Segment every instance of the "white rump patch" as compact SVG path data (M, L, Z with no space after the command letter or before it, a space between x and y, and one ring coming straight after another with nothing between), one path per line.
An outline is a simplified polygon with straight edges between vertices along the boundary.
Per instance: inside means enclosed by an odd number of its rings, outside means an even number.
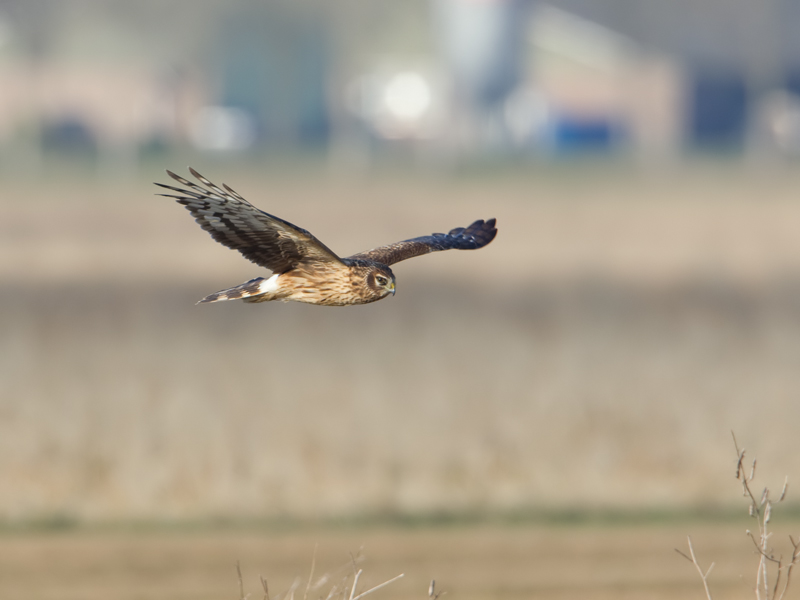
M276 273L269 278L262 281L259 285L259 294L262 294L270 292L274 292L278 290L278 285L277 280L280 275Z

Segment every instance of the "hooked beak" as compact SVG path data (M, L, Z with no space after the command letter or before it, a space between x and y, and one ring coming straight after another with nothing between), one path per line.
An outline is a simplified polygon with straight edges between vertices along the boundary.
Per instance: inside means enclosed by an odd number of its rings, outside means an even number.
M393 282L391 282L389 288L390 291L392 295L395 295L396 290L395 283Z

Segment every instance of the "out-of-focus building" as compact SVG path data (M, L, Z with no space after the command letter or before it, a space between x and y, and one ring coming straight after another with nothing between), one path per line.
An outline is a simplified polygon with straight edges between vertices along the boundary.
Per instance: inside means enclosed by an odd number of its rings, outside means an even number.
M305 12L271 4L239 2L234 11L218 5L190 9L194 22L180 24L195 34L179 36L160 18L141 9L132 10L136 17L159 26L164 32L133 30L109 4L108 13L84 20L75 18L69 4L36 7L43 14L29 15L20 7L16 21L0 12L0 147L9 150L3 155L37 162L36 156L50 151L133 164L146 149L192 148L213 153L242 152L271 146L291 149L301 145L325 145L329 134L328 69L327 35L318 12ZM36 27L23 28L22 23L48 15L52 22L43 35ZM162 47L148 48L148 42L156 40ZM47 37L47 43L37 43L38 37ZM120 31L129 33L133 44Z
M64 145L65 149L93 151L114 149L123 146L137 146L155 142L172 145L184 142L192 118L207 100L208 95L200 79L169 74L160 74L148 69L128 67L122 69L109 65L85 63L48 63L33 65L21 59L0 65L0 87L4 92L0 97L0 143L7 143L23 128L35 126L49 143L56 146Z
M779 154L800 154L800 5L769 0L756 3L720 3L715 0L644 1L632 4L616 0L417 0L400 4L382 0L367 4L343 0L297 2L215 1L198 5L175 3L157 14L145 4L130 5L119 0L85 0L87 4L10 0L0 6L0 157L62 149L132 161L145 149L189 147L214 153L354 147L365 157L407 148L420 158L523 154L555 157L580 152L620 152L656 158L698 148L718 150L767 149ZM83 18L90 4L92 19Z
M550 4L634 40L646 54L665 57L679 69L680 91L678 111L681 150L709 149L718 151L763 150L771 149L786 153L797 153L800 149L785 132L793 129L787 124L795 120L792 102L775 101L776 98L797 97L800 91L796 83L800 69L800 3L775 0L759 2L734 2L714 0L646 0L632 3L619 0L549 0Z
M681 67L674 58L651 50L632 39L613 30L551 5L539 4L531 13L526 35L527 69L522 83L509 96L504 106L507 125L517 143L529 149L550 154L560 154L584 150L622 150L650 157L657 157L676 152L681 142L683 81Z
M437 104L445 107L438 144L456 154L527 152L556 156L586 150L621 151L649 157L662 157L697 148L724 151L773 149L781 153L800 153L800 137L797 132L800 71L800 5L768 1L761 3L716 3L711 0L626 3L608 0L431 0L433 29L439 51Z
M357 101L349 104L373 135L391 144L412 139L455 156L490 154L534 153L549 156L585 151L627 151L655 157L676 152L681 142L683 81L681 67L673 57L651 50L627 36L552 5L514 0L433 0L432 25L439 56L426 65L388 71L385 66L356 80ZM413 86L396 85L401 81L414 82ZM415 108L404 113L401 105Z

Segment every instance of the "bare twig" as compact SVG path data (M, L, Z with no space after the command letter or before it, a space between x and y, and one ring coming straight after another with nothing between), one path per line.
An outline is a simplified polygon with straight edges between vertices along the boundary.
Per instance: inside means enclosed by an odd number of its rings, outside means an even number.
M312 557L312 561L311 568L309 576L304 594L304 599L302 600L307 600L309 590L311 586L312 581L314 574L316 562L316 557L318 548L318 544L315 544L314 551Z
M782 557L776 560L778 566L777 568L777 572L775 581L772 593L772 597L773 599L777 597L777 593L779 586L781 578L783 566L782 561Z
M759 497L753 493L753 482L756 474L757 460L753 459L749 474L745 470L744 462L746 452L744 448L740 448L733 432L731 432L737 456L735 477L741 481L743 496L748 499L748 514L755 519L758 526L758 534L748 529L746 534L752 542L759 558L756 574L755 595L757 600L783 600L790 584L794 566L800 563L800 539L796 540L789 536L792 547L791 559L785 563L783 555L776 557L774 550L769 546L772 533L768 530L771 520L774 501L769 488L765 486ZM711 600L711 596L707 580L714 563L704 572L697 561L691 539L688 537L689 555L676 549L678 553L694 564L702 579L707 598ZM788 476L784 481L780 495L777 502L782 502L786 497L788 489ZM775 572L774 584L770 585L770 575ZM774 570L768 565L775 565Z
M784 483L778 502L782 502L785 499L788 488L788 476L786 476L785 479Z
M791 574L794 566L800 561L800 539L796 542L790 534L789 538L793 548L791 560L786 569L786 580L782 590L779 596L777 596L777 600L782 600L789 586L791 578ZM776 582L776 592L778 586Z
M358 600L371 593L378 590L405 576L401 573L393 578L382 583L350 599L353 600Z
M358 584L363 571L362 569L357 569L356 564L364 559L359 550L359 555L351 555L348 562L334 570L333 574L352 565L353 571L353 579L352 586L348 585L350 577L349 572L337 583L332 586L324 600L358 600L405 576L401 574L362 593L357 593ZM279 594L272 599L270 595L267 580L264 576L260 576L260 580L264 593L263 600L294 600L296 592L302 583L301 577L297 577L286 591ZM314 555L308 580L306 584L303 600L307 600L310 592L327 583L331 578L331 573L324 574L314 583L314 577L316 566L316 556L317 548L315 547ZM236 566L239 585L239 600L247 600L251 594L245 595L241 567L237 560ZM437 600L438 594L430 600Z
M690 536L687 536L688 545L690 554L688 555L676 548L675 550L682 556L694 564L702 580L706 595L709 600L713 600L708 583L708 576L715 564L712 562L708 569L704 572L697 560L693 547L692 541Z
M742 481L744 495L749 498L749 514L756 519L759 529L758 540L754 533L748 530L747 534L753 543L759 556L759 563L757 569L757 577L755 590L757 599L771 600L781 600L785 595L791 580L791 574L794 566L800 562L800 540L796 543L793 537L788 536L793 547L791 558L788 563L784 563L782 556L776 558L768 543L773 534L767 530L771 521L773 504L768 486L764 488L759 501L754 495L751 484L755 475L756 463L755 459L749 477L745 476L743 465L745 451L739 448L734 435L734 442L738 458L737 463L737 475ZM786 497L788 490L788 478L786 476L777 502L782 502ZM776 575L774 584L770 587L768 565L769 563L777 565L775 571ZM784 570L786 575L781 587Z
M264 591L264 600L270 600L268 585L266 578L262 576L260 576L262 587Z
M443 595L447 593L443 591L441 592L436 592L435 587L436 583L435 580L431 580L428 592L430 600L436 600Z
M361 574L364 571L360 568L355 574L351 592L349 598L349 600L354 600L356 589L357 584Z
M446 592L436 592L435 588L436 582L432 579L430 583L428 593L430 600L436 600Z
M239 587L239 596L240 600L245 600L246 598L244 591L242 574L239 560L236 565Z
M282 595L283 598L290 600L294 600L295 591L299 586L302 580L297 576L293 581L289 589L285 591Z
M745 450L743 448L740 452L737 445L736 447L737 453L739 457L738 459L736 471L736 477L738 480L743 473L743 462L745 454ZM735 435L734 437L734 444L736 445Z
M775 558L774 554L769 553L764 550L763 544L756 540L754 534L749 530L747 530L746 533L750 538L753 542L756 549L756 552L764 557L764 559L777 564L781 564L781 558ZM771 537L772 534L768 534L770 535L766 537Z

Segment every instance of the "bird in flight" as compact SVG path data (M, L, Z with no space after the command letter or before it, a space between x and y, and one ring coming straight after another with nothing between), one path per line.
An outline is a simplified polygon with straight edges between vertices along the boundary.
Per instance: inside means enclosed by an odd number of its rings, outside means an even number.
M307 231L257 208L228 186L218 187L190 167L190 171L202 186L167 170L168 175L184 187L155 183L173 193L161 195L173 198L186 207L198 223L218 242L241 253L245 258L274 272L269 278L258 277L236 286L212 294L197 302L202 303L241 299L250 303L280 300L330 306L358 305L373 302L395 293L395 277L389 266L403 260L436 251L455 249L465 250L483 248L496 237L495 219L478 220L467 227L457 227L446 234L436 233L383 246L342 259Z

